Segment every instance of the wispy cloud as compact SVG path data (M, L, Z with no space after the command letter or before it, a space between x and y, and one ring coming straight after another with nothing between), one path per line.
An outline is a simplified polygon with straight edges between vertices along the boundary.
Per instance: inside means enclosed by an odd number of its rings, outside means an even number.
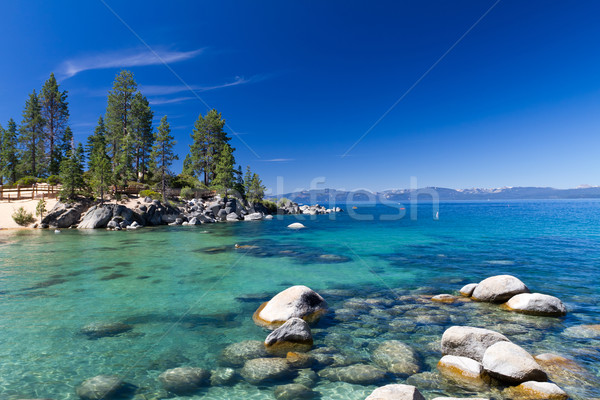
M125 51L111 52L76 58L64 61L57 69L59 74L62 79L67 79L76 75L84 71L100 69L126 67L157 65L165 63L173 63L183 61L194 58L202 53L203 49L188 51L157 50L156 54L147 50Z
M258 161L267 162L286 162L293 161L296 159L286 158L277 158L273 159L262 159Z
M194 99L194 97L177 97L175 98L158 98L150 99L149 102L152 105L156 105L171 104L183 102L185 101Z
M140 85L140 90L144 95L151 96L162 96L184 92L191 90L195 92L202 92L219 89L252 83L265 79L265 76L261 75L256 75L249 78L247 78L236 76L232 81L221 84L211 85L190 85L189 87L185 85Z

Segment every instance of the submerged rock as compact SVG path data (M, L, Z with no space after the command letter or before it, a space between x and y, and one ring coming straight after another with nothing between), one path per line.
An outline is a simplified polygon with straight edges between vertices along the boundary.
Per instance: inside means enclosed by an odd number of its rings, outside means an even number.
M487 349L484 354L482 364L486 372L493 377L505 382L516 384L528 381L547 381L547 376L541 367L529 353L519 346L510 342L498 342Z
M265 344L267 351L271 354L285 355L290 351L304 352L310 350L313 344L313 340L309 324L302 319L294 317L289 319L282 325L269 334L265 340Z
M127 384L118 377L111 375L99 375L88 379L81 383L76 389L76 393L82 400L106 400L115 398L127 391L131 391L131 385Z
M253 359L266 357L269 355L266 351L264 343L256 340L249 340L232 344L226 347L223 351L220 358L220 364L224 366L235 367L242 367L246 361Z
M259 358L247 361L241 371L241 374L244 379L250 383L256 385L264 384L265 382L279 380L293 376L293 370L286 360L281 358Z
M253 319L256 324L270 329L274 329L293 317L301 318L309 323L316 322L327 310L327 303L319 294L305 286L300 285L293 286L279 293L267 302L262 304L254 314Z
M449 294L442 294L431 297L433 298L430 299L435 302L448 303L454 303L457 299L456 297Z
M86 325L79 331L90 339L98 339L98 338L115 336L132 330L133 328L131 325L119 322L96 322Z
M455 382L460 386L469 389L477 390L486 387L489 380L485 373L482 365L478 362L469 358L457 356L445 355L438 363L437 368L443 376Z
M398 384L390 384L376 389L364 400L425 400L425 399L416 387L408 385Z
M509 310L526 314L545 316L551 316L558 317L566 315L567 309L560 299L553 296L536 293L523 293L512 297L505 305Z
M384 370L375 367L367 364L355 364L345 367L331 367L321 370L318 374L319 376L332 382L341 381L353 384L368 385L377 383L385 379L387 374Z
M475 288L472 294L474 300L498 303L504 302L516 295L529 292L529 290L525 284L516 277L509 275L499 275L497 276L490 277L480 282Z
M373 351L372 356L373 362L380 367L385 369L390 372L403 375L411 375L420 372L420 364L417 356L415 352L411 347L400 341L394 340L390 340L382 343Z
M167 391L180 395L191 394L197 392L202 387L208 385L210 377L210 372L202 368L184 367L180 367L168 370L159 375L158 379Z
M508 338L501 334L487 329L464 326L454 326L447 329L442 336L441 350L443 355L452 355L470 358L479 362L483 360L484 353L492 345L499 342L509 342Z
M506 397L521 400L567 400L569 397L563 390L554 383L530 381L529 382L525 382L515 387L511 387L504 390L503 393Z
M307 368L311 366L315 361L314 357L308 354L304 353L292 352L288 352L286 355L286 359L291 366L295 368Z
M594 325L580 325L569 327L564 330L563 335L574 338L585 339L600 338L600 324L596 324Z
M275 388L274 394L276 399L281 400L310 399L317 397L317 393L308 387L302 384L292 383L293 384L282 385Z
M211 386L223 386L232 384L236 379L236 375L237 375L235 370L231 368L218 368L211 371L210 382Z
M295 223L289 224L287 227L291 229L302 229L306 227L301 223L297 222Z

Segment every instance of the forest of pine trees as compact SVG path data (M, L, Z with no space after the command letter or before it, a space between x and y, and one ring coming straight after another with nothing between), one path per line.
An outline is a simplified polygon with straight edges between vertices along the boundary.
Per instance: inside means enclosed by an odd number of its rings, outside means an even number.
M193 129L188 153L184 160L182 173L177 175L169 168L178 157L174 152L175 141L165 114L157 128L153 127L154 114L146 97L139 90L133 75L130 71L123 70L118 73L108 94L105 114L100 116L94 130L87 138L85 145L75 142L69 122L68 92L61 89L53 73L38 92L32 91L25 103L20 124L9 118L5 126L0 125L0 185L30 185L36 182L61 183L61 199L73 199L78 196L88 196L103 201L118 188L133 186L159 191L165 199L169 187L215 190L226 196L234 195L255 203L263 200L265 188L257 174L251 172L249 166L243 177L241 166L237 165L234 156L235 149L229 143L231 139L224 129L225 121L220 113L214 109L198 116Z

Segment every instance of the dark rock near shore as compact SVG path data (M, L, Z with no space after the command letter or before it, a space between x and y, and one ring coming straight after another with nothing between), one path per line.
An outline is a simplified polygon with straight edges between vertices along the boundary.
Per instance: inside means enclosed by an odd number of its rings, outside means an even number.
M47 226L53 229L60 228L67 228L77 223L85 210L87 210L90 205L90 201L86 199L83 199L76 202L65 203L61 202L57 202L50 212L41 221L42 226Z
M193 394L203 387L208 386L210 378L210 372L202 368L186 367L181 367L164 371L158 378L162 385L167 391L180 395Z
M116 376L110 375L98 375L83 382L76 388L76 392L79 397L84 400L104 400L115 399L131 393L135 390L135 386L126 383Z
M132 330L133 328L131 325L119 322L112 322L106 323L98 322L94 322L83 327L80 332L85 335L90 339L96 339L100 338L105 337L115 336Z

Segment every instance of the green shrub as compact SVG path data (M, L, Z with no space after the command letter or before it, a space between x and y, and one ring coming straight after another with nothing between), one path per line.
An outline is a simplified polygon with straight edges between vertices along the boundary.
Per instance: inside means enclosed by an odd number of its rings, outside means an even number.
M22 226L26 226L35 221L35 220L32 214L28 212L22 207L21 207L15 211L12 215L13 220L19 225Z
M20 179L16 182L17 185L24 186L31 186L36 183L38 181L36 177L32 176L27 176Z
M277 205L275 202L267 200L263 200L262 203L267 209L269 213L276 213L277 211Z
M60 177L57 175L50 175L46 180L46 182L50 185L56 185L60 183Z
M149 197L156 200L160 200L162 196L161 195L161 194L155 191L148 189L146 189L139 192L139 194L140 197Z
M284 206L291 201L283 196L277 203L278 206L280 207Z
M181 198L186 200L190 200L194 198L195 197L195 193L193 189L190 187L184 187L181 189L180 196Z
M46 209L46 202L44 199L40 199L36 207L36 216L38 216L42 219L47 210Z
M191 175L184 174L180 174L170 179L170 186L174 188L183 188L185 187L206 189L206 186L202 183L195 177Z

